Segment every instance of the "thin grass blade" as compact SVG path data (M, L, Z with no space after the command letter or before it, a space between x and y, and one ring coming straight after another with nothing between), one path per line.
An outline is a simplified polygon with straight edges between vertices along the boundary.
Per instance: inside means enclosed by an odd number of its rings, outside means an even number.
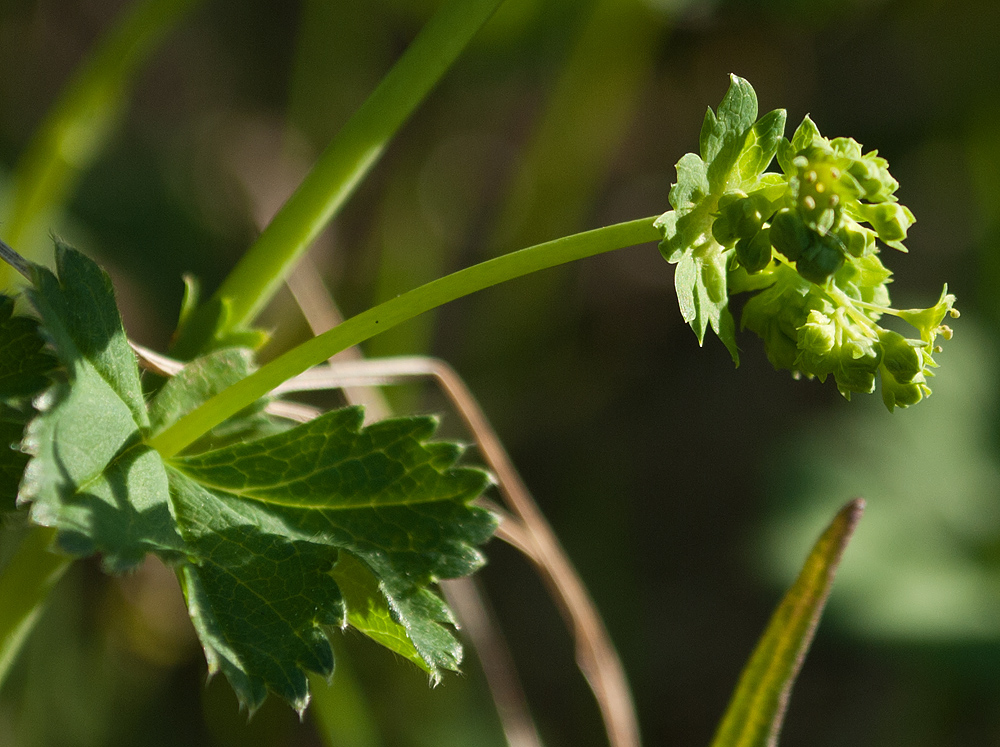
M733 697L712 743L712 747L773 747L777 742L793 684L800 670L828 596L842 555L862 514L865 503L860 497L844 506L814 546L798 577L776 610L741 676Z

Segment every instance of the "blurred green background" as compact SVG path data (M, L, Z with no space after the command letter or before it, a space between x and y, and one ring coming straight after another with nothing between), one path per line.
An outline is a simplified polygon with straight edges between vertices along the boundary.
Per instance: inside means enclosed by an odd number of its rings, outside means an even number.
M888 158L902 200L917 216L905 256L887 250L897 308L931 305L946 280L962 311L927 403L889 415L875 396L844 402L832 383L798 382L771 368L753 336L740 336L744 362L737 371L714 337L701 350L679 317L669 267L652 245L605 255L484 292L374 339L367 355L428 352L451 361L476 393L598 602L631 676L647 745L706 744L773 605L820 527L843 501L860 494L870 502L795 693L782 746L1000 745L1000 462L997 454L996 289L1000 284L1000 5L990 0L509 0L412 119L311 256L346 315L483 258L572 232L664 212L677 158L695 148L705 107L718 105L732 71L752 81L764 111L785 106L792 129L808 112L826 136L851 136ZM434 0L200 0L157 43L128 88L116 88L97 103L92 132L106 137L68 152L63 198L18 234L18 249L43 252L52 230L110 268L131 337L162 351L176 321L186 272L213 290L324 144L362 101L439 3ZM473 652L464 672L431 691L420 672L350 632L335 642L340 655L331 712L298 718L273 698L248 726L225 682L205 683L205 668L171 573L152 563L132 578L109 580L84 561L65 578L0 697L0 745L71 747L127 745L502 745L501 732ZM16 170L46 113L90 49L133 4L124 0L6 0L0 10L0 234L11 230ZM605 744L598 712L573 661L571 640L530 566L495 541L482 579L513 650L538 727L548 746ZM275 336L266 356L303 338L306 325L283 294L264 317ZM442 398L426 387L394 390L399 409L446 412L445 432L462 435Z

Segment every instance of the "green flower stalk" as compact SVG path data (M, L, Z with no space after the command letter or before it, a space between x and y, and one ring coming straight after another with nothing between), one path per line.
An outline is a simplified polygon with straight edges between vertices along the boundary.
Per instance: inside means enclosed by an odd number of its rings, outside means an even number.
M894 197L899 183L889 174L887 161L850 138L826 139L807 115L790 140L784 138L785 111L775 110L757 120L757 98L749 82L731 75L731 85L716 114L709 108L700 137L700 155L688 153L676 164L678 179L670 193L671 210L655 221L662 234L661 253L676 266L675 283L681 312L702 344L707 327L712 328L739 363L729 297L735 293L755 292L744 306L741 325L762 338L768 358L775 367L822 381L832 375L841 393L848 399L853 392L872 393L879 377L883 400L889 410L915 404L932 392L926 380L933 375L936 336L951 338L944 318L958 316L954 296L943 291L937 305L927 309L897 310L891 307L887 288L892 273L881 263L879 243L901 251L915 216ZM885 313L899 317L919 331L919 339L907 338L878 324ZM781 173L764 172L776 156Z

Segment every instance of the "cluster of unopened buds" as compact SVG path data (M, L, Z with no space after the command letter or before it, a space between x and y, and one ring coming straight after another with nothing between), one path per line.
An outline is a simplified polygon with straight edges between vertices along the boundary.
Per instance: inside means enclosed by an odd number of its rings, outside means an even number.
M670 193L673 210L658 219L665 238L660 246L667 259L678 264L677 288L683 314L702 339L707 314L709 323L736 356L727 295L756 291L743 307L742 326L761 336L771 363L796 375L823 380L832 375L843 395L874 392L878 375L884 402L889 409L915 404L928 394L938 339L952 336L944 318L959 316L946 286L937 304L927 309L898 310L891 307L887 286L891 274L881 262L878 243L906 252L903 242L915 217L894 195L899 183L889 174L887 161L850 138L825 139L807 116L789 141L782 136L785 112L778 110L756 122L756 98L747 82L735 77L717 116L710 109L702 134L702 156L688 154L678 165L678 183ZM919 338L908 338L878 324L886 313L905 320L919 332ZM763 172L775 155L782 173ZM723 287L727 294L714 308L713 299Z

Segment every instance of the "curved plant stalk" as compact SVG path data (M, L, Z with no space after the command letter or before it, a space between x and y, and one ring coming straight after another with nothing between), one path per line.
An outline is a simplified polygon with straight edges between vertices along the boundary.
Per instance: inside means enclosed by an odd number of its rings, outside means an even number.
M711 747L775 747L786 711L791 690L812 640L828 596L842 555L864 510L865 502L859 497L843 507L814 546L798 577L776 610L740 678L739 683L713 741Z
M305 255L286 281L288 287L314 335L322 334L343 322L343 316L323 282L320 271L311 260L310 255ZM341 388L348 404L365 406L365 421L370 422L388 417L392 414L388 401L378 388L367 385L353 386L349 384ZM351 347L329 358L330 365L345 362L359 361L364 359L359 348Z
M71 564L71 559L48 550L56 534L54 529L31 527L25 534L16 552L0 574L0 687L4 682L17 655L43 609L49 593Z
M571 261L630 246L659 240L661 236L652 216L565 237L514 252L450 274L394 298L353 317L329 331L311 339L275 359L250 376L224 391L149 441L165 458L177 454L209 430L286 381L333 356L419 314L464 296L514 278Z
M322 153L313 168L209 301L195 310L182 325L174 351L178 357L187 358L225 339L227 333L247 327L279 288L305 250L332 219L380 157L388 143L493 13L503 0L449 0L435 14L367 100Z
M91 165L103 148L114 129L130 88L138 72L165 36L199 0L140 0L118 21L77 69L38 128L17 165L13 186L13 204L2 227L4 238L32 260L39 261L36 238L47 239L50 225L39 225L71 192L80 173ZM0 263L0 288L7 287L12 279L6 266Z

